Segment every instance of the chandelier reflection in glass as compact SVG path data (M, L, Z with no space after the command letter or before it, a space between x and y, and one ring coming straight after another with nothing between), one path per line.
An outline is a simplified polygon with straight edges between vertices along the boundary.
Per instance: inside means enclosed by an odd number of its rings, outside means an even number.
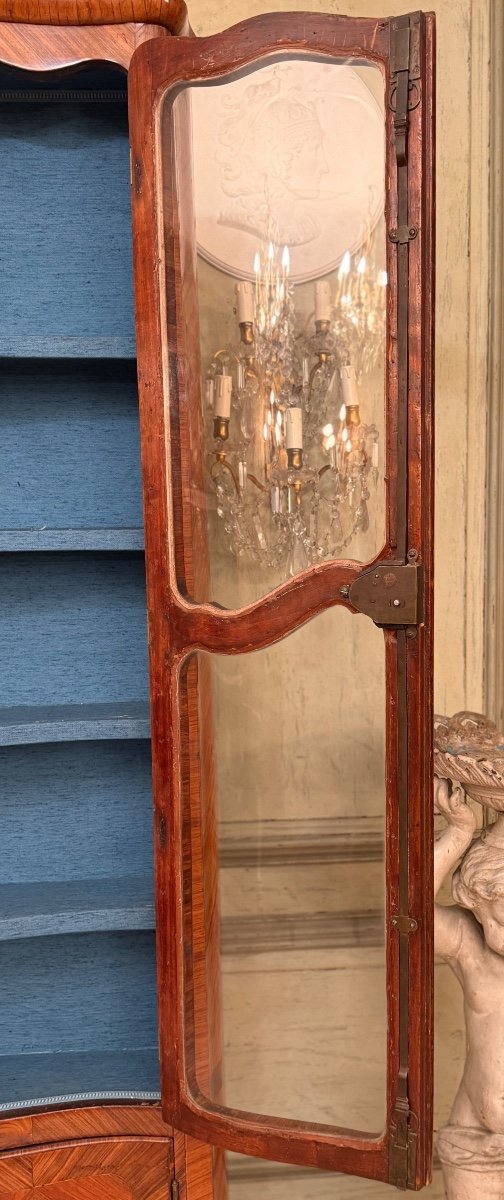
M357 387L380 359L384 337L386 273L375 265L370 236L358 256L343 255L333 295L328 279L314 283L315 312L310 319L311 329L298 330L293 287L289 278L289 249L270 242L265 254L256 253L254 264L255 282L243 281L236 284L239 342L214 353L206 378L208 468L218 516L222 520L230 549L237 557L246 554L267 567L284 567L293 576L311 564L342 555L357 534L369 529L369 501L378 479L378 430L362 421Z

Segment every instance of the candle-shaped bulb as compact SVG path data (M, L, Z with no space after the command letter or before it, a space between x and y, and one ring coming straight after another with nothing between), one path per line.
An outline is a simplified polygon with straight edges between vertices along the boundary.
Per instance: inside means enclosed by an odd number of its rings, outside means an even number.
M351 259L350 252L347 250L344 254L339 268L338 275L340 278L344 276L349 274L351 265Z
M314 290L315 308L315 321L329 321L331 317L332 306L330 282L326 280L316 281Z
M388 282L387 270L380 270L378 274L378 285L381 287L386 287Z
M254 256L253 269L256 276L260 275L261 267L261 260L259 252L257 250Z
M339 414L339 421L344 422L346 418L346 405L343 403L341 406Z
M357 406L359 402L358 397L355 372L354 368L349 364L341 366L341 378L343 394L343 398L346 408Z
M288 275L290 270L290 257L289 250L286 244L283 249L282 256L282 267L286 275Z
M232 382L232 376L223 374L216 376L215 381L214 412L215 417L220 417L228 420L230 418L231 408Z
M359 260L357 268L357 272L361 275L365 273L366 269L366 259L363 255Z
M252 284L249 282L238 282L235 287L237 302L238 320L240 324L245 322L250 323L254 321L254 297Z
M285 442L287 450L301 450L303 447L303 415L301 407L290 407L286 409L285 418Z
M270 241L268 247L268 258L270 262L273 261L274 257L274 246L272 241Z

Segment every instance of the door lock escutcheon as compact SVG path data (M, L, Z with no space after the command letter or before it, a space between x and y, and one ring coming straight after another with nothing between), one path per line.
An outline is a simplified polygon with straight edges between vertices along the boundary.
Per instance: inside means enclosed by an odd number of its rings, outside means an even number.
M371 570L362 573L350 586L348 596L351 604L359 612L370 617L375 624L382 626L414 626L420 623L421 565L414 563L399 563L391 561L375 565Z

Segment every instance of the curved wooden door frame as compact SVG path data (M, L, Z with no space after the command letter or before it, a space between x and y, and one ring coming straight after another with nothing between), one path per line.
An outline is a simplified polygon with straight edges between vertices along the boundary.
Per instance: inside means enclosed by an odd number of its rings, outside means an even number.
M238 1152L396 1182L406 1170L408 1187L421 1187L429 1179L432 1117L432 624L433 144L433 17L415 13L420 73L409 95L407 198L408 223L416 228L406 256L408 325L406 378L396 360L397 302L397 163L399 152L394 128L395 82L391 79L390 38L401 22L295 13L257 17L211 38L146 44L134 57L130 77L130 113L137 325L150 654L162 1091L165 1119L189 1135ZM387 544L378 560L406 556L406 547L415 551L424 568L423 618L413 637L404 629L385 631L387 683L387 893L388 1069L386 1128L380 1137L223 1109L199 1092L192 1054L194 1013L185 1002L184 957L202 953L202 946L185 942L183 864L179 677L183 663L196 647L219 653L243 653L271 643L331 604L353 605L339 591L367 568L349 561L315 566L246 610L230 611L192 601L190 511L186 430L194 416L189 400L196 372L182 332L191 290L180 264L192 251L182 211L160 163L160 107L164 95L183 92L184 83L215 79L283 52L313 53L326 61L340 57L376 62L384 71L387 102L387 137L389 312L387 343ZM391 922L406 888L406 910L416 927L411 939ZM397 474L400 416L408 472L402 489ZM177 143L179 179L191 171L185 143ZM406 1126L409 1152L399 1166L401 1129ZM399 819L399 794L406 787L406 826ZM402 719L398 719L399 698L404 700Z

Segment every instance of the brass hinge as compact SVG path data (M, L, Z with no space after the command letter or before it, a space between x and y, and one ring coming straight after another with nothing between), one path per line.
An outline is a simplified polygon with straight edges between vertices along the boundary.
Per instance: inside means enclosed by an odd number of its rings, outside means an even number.
M417 237L419 230L417 226L412 226L402 225L396 228L392 228L389 232L389 238L392 243L403 245L413 240Z
M417 931L418 927L418 923L416 919L406 914L396 913L398 914L393 914L390 920L392 928L402 934L409 934Z
M371 617L376 625L393 627L414 626L420 623L421 618L420 607L421 565L414 563L399 563L392 561L381 563L358 576L349 588L348 597L355 610Z
M390 65L392 82L397 82L397 74L402 71L408 71L410 81L414 81L420 78L420 23L421 13L417 12L409 15L392 19L391 26L391 42Z
M171 1181L170 1190L170 1194L171 1200L179 1200L180 1189L178 1180L175 1178Z
M410 16L403 16L393 19L391 23L391 33L390 56L391 74L390 107L394 114L394 123L396 142L396 154L398 166L405 166L407 159L407 143L408 113L420 103L420 13L415 13Z
M416 1118L410 1109L407 1098L397 1097L394 1112L394 1119L392 1123L389 1148L389 1183L401 1190L415 1189L416 1169L417 1134L411 1123L416 1124Z

